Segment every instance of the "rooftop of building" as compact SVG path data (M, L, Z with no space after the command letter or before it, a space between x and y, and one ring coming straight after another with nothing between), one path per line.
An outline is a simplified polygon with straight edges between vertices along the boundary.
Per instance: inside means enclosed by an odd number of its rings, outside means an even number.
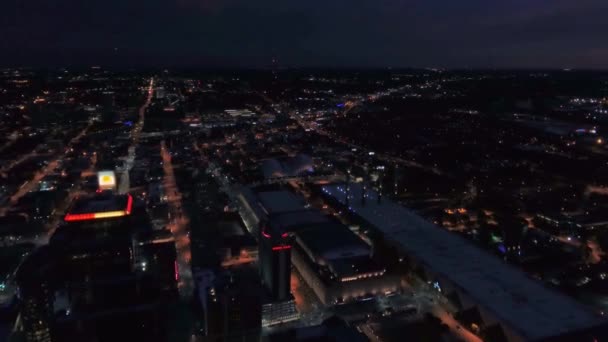
M307 228L311 225L325 224L330 223L330 219L327 216L316 210L311 209L307 210L290 212L284 212L276 214L270 216L269 224L273 230L284 231L290 231L292 232Z
M400 245L405 252L457 286L478 304L491 312L500 320L527 340L536 340L580 330L607 323L604 319L589 311L575 300L545 287L539 282L494 256L482 250L463 238L432 224L410 210L385 198L379 202L377 192L368 189L366 194L367 200L364 206L360 200L363 190L362 184L350 184L349 210L382 232L386 238ZM322 187L323 193L345 206L346 185L336 184Z
M256 192L257 198L262 208L266 213L267 215L287 212L300 211L305 209L305 204L302 199L301 199L291 192L284 190L280 190L276 191Z
M326 222L328 223L311 225L296 232L296 240L307 252L311 253L316 257L327 261L337 259L351 258L357 256L365 256L369 257L371 253L370 247L353 232L349 228L338 222Z
M76 214L96 212L103 212L120 210L124 210L127 204L129 195L116 195L109 193L101 193L90 197L83 197L75 200L68 212L71 214Z
M368 277L376 277L381 276L385 273L386 269L375 260L367 256L355 256L351 257L345 257L338 259L334 259L329 262L328 268L335 277L344 281L356 280Z

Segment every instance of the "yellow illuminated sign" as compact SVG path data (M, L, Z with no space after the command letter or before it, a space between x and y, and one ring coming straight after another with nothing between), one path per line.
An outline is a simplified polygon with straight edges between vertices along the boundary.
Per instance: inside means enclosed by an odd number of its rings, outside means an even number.
M113 171L102 171L98 172L98 181L99 189L103 190L114 189L116 185L116 179L115 175Z

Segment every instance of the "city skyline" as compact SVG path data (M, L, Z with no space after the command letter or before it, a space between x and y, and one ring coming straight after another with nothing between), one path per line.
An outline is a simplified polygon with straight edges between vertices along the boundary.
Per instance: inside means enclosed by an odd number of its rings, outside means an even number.
M0 207L0 342L113 342L126 340L156 342L608 342L608 49L606 45L608 1L592 0L470 0L300 1L260 0L78 0L0 0Z

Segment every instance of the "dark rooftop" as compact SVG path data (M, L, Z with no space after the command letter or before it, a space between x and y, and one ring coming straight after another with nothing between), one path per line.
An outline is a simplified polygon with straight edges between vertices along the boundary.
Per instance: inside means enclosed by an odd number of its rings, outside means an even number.
M307 229L302 229L296 233L297 241L310 253L325 260L346 258L356 256L369 256L370 252L370 247L354 233L345 226L339 223L328 223L311 226Z
M276 191L260 192L256 194L262 207L264 211L265 210L267 214L271 214L304 210L304 202L300 199L294 194L288 191Z
M126 210L129 195L115 195L107 193L103 193L92 197L82 198L77 199L72 205L68 212L71 214L94 213L115 211Z

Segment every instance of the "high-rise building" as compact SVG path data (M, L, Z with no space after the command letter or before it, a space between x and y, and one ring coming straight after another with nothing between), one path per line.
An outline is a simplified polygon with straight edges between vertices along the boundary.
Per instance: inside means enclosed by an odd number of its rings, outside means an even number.
M58 227L50 240L50 245L57 253L59 259L60 273L65 282L67 289L67 293L74 305L81 304L88 307L96 303L104 302L108 306L110 302L98 300L104 296L122 295L135 292L136 284L133 273L132 244L132 237L136 228L131 223L131 215L133 204L133 199L130 195L118 196L108 193L102 193L93 197L79 199L75 201L65 217L65 224Z
M137 212L134 200L130 195L115 195L110 192L101 192L92 197L77 199L68 211L63 223L56 230L50 240L49 247L56 257L56 271L52 274L58 278L58 286L55 291L59 300L55 301L54 316L51 320L55 336L60 340L112 340L136 335L138 339L154 341L165 339L164 323L166 312L167 293L175 293L175 247L171 241L150 235L151 227ZM45 302L38 297L39 306Z
M17 272L18 295L20 304L20 311L25 340L28 342L51 342L54 322L53 317L54 309L53 305L54 297L56 267L55 260L51 250L48 246L43 246L29 255L20 267Z
M262 326L268 326L299 319L299 315L296 310L294 298L290 291L292 256L292 234L302 226L327 222L328 220L325 216L314 210L309 209L301 198L288 191L259 188L244 190L241 198L245 211L244 220L249 229L258 236L259 248L258 258L261 278L269 297L264 303L262 309Z
M280 301L287 300L290 295L291 246L290 238L287 232L271 231L270 226L266 225L260 229L261 235L259 242L259 249L260 270L262 281L269 292L273 301Z
M215 279L213 286L207 289L207 301L205 307L205 323L206 328L205 341L214 342L234 341L245 342L256 342L260 340L262 313L262 299L258 276L254 268L249 265L243 265L232 269L227 273Z
M273 229L271 225L264 225L259 228L261 236L259 240L259 262L261 278L269 297L264 303L262 307L262 326L268 326L298 319L299 315L296 310L294 298L290 291L291 269L291 238L287 232L283 232L276 228Z
M147 276L154 279L164 293L171 295L177 295L178 270L176 253L175 242L171 232L167 230L143 232L137 234L133 240L133 262L136 272Z

